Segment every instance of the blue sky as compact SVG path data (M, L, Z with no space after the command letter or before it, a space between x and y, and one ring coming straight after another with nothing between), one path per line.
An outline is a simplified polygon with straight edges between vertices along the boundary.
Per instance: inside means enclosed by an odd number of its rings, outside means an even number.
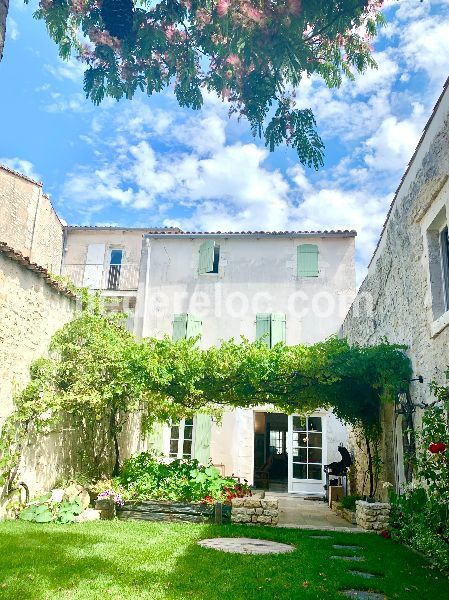
M108 99L98 108L85 99L82 90L82 66L75 61L62 62L42 23L31 18L36 3L25 5L19 0L12 0L4 58L0 65L0 104L2 119L0 134L0 162L42 181L60 216L70 224L99 224L131 226L177 225L187 230L264 230L347 228L357 228L357 257L360 277L367 265L397 185L449 72L449 0L389 0L384 11L388 22L375 44L375 57L380 67L335 90L329 90L317 79L305 79L299 90L299 103L314 110L326 148L325 167L317 173L301 167L294 152L286 147L269 154L261 141L252 137L246 123L228 119L226 104L209 95L201 112L179 108L170 91L149 99L143 96L118 103Z

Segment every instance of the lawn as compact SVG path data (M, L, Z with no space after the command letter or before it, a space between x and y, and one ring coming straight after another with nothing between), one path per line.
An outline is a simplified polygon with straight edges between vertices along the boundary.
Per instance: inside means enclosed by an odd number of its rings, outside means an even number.
M385 593L389 599L421 599L447 597L448 581L417 555L398 544L374 535L330 532L331 539L311 539L317 532L259 527L150 523L140 522L103 521L76 525L40 525L21 522L0 522L0 596L1 600L92 599L107 598L121 600L154 599L247 599L251 597L268 600L302 598L306 599L343 598L338 592L343 589L370 589ZM292 544L297 548L292 554L262 556L227 554L199 547L196 543L200 539L219 536L240 536L265 538ZM358 554L366 558L365 562L350 562L329 559L333 554ZM366 580L350 573L354 568L383 576L372 580ZM360 545L361 551L334 549L332 544Z

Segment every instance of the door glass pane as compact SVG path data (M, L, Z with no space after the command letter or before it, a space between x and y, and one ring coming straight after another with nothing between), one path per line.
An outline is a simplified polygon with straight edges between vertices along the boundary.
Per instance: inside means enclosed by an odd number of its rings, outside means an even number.
M299 454L299 462L307 462L307 449L305 448L300 448L299 451L298 456Z
M306 427L306 421L305 417L299 416L293 416L293 430L296 431L305 431Z
M293 478L300 479L307 479L307 465L303 464L295 463L293 465Z
M322 459L322 450L317 448L309 448L308 453L308 462L311 463L320 463L321 465Z
M308 436L308 446L311 447L316 447L321 448L322 446L322 434L320 433L309 433Z
M308 430L311 431L316 431L321 432L322 430L322 421L321 417L308 417Z
M322 469L321 465L310 465L309 463L308 470L308 478L310 479L321 480L322 478Z

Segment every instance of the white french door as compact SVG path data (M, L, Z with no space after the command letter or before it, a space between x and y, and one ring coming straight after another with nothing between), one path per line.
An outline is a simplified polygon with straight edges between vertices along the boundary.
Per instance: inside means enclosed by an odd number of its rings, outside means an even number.
M298 415L290 415L288 426L288 486L289 492L294 492L306 495L313 494L324 495L324 488L325 480L323 466L327 456L326 431L327 421L325 412L316 412L308 416Z

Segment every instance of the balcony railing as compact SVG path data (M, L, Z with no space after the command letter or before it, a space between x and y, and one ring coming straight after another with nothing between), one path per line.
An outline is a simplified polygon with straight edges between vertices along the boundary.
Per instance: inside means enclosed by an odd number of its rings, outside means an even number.
M99 264L64 264L62 272L63 275L70 278L77 287L88 287L95 290L112 291L130 291L137 290L138 285L139 265L136 263L125 263L123 264L111 264L107 265Z

